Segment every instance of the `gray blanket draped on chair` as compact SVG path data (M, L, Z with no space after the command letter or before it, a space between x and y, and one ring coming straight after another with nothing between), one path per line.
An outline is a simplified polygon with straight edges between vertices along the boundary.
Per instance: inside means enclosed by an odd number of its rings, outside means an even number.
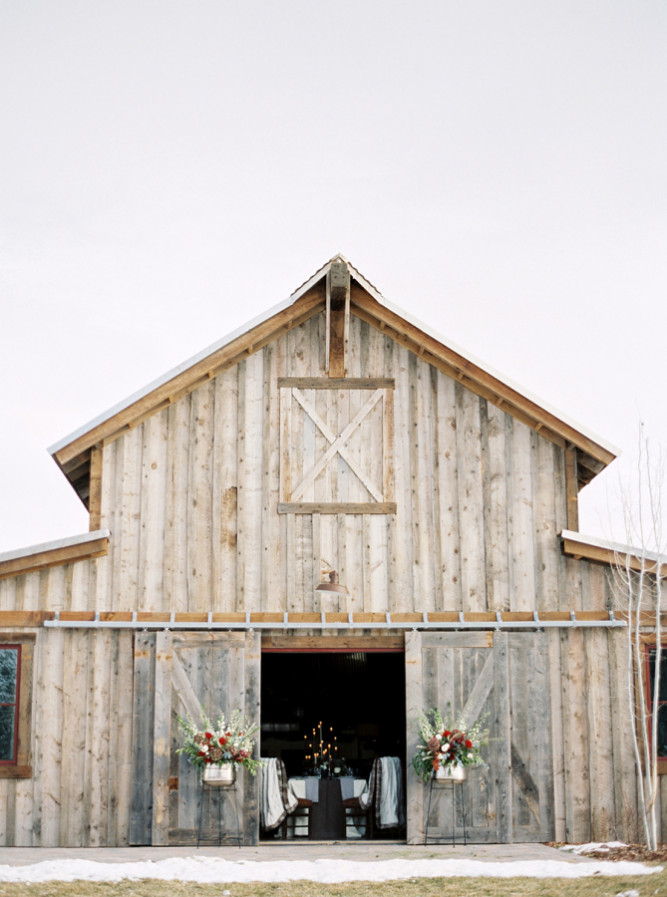
M265 765L260 768L260 821L262 829L269 831L278 828L288 815L296 809L297 801L288 791L286 771L283 762L276 758L267 758L262 761Z
M403 788L401 763L399 757L381 757L374 761L368 784L359 798L359 806L365 810L374 802L376 826L380 829L393 828L403 826L405 822L403 803Z

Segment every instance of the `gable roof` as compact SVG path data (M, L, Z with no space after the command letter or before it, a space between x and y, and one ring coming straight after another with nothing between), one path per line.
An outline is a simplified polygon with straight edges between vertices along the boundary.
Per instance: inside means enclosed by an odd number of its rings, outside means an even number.
M350 304L351 312L407 347L426 361L559 445L577 449L579 485L583 486L616 457L615 449L557 412L441 336L428 326L386 300L372 284L341 255L335 255L283 302L216 342L51 446L49 451L87 507L89 498L91 450L97 445L112 440L210 379L258 350L284 333L319 313L324 307L326 299L326 277L334 261L348 264L351 276Z

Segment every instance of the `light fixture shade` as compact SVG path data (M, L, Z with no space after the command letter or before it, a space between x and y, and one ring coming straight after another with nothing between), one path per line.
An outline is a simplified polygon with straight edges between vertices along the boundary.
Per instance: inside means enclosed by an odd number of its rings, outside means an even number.
M350 594L346 586L339 583L338 580L338 574L336 570L331 570L328 574L329 580L325 579L316 587L316 591L327 592L333 592L348 595Z

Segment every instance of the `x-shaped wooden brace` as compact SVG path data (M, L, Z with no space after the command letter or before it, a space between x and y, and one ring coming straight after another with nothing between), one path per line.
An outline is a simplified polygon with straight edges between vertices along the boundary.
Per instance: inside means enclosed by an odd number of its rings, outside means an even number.
M345 444L355 430L380 400L383 395L383 389L374 390L369 398L358 412L339 435L335 434L321 418L299 389L293 388L292 395L316 425L330 444L326 452L296 488L292 495L292 501L299 501L308 487L313 484L317 477L335 455L339 454L377 502L383 502L383 494L370 480L358 466L347 450Z

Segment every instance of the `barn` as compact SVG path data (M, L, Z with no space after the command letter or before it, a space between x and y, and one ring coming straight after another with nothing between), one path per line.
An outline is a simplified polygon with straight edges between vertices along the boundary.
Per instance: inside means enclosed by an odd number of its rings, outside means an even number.
M578 492L614 458L613 449L505 380L387 301L343 256L335 256L280 305L218 342L54 445L50 453L90 513L89 533L0 555L0 658L10 659L1 703L0 844L42 846L166 845L194 843L202 797L196 772L179 753L178 716L204 706L212 713L238 708L261 727L261 755L282 757L289 773L299 774L309 729L323 719L362 774L376 755L400 756L404 768L406 828L397 834L411 843L465 836L476 842L571 841L634 837L637 790L625 705L627 655L623 622L614 616L608 573L609 547L578 535ZM418 712L434 706L484 720L489 734L484 767L474 770L459 791L425 786L408 766L417 741ZM251 845L261 840L258 780L247 774L238 776L235 795L241 841ZM341 589L317 589L336 578ZM223 826L233 830L230 805Z

